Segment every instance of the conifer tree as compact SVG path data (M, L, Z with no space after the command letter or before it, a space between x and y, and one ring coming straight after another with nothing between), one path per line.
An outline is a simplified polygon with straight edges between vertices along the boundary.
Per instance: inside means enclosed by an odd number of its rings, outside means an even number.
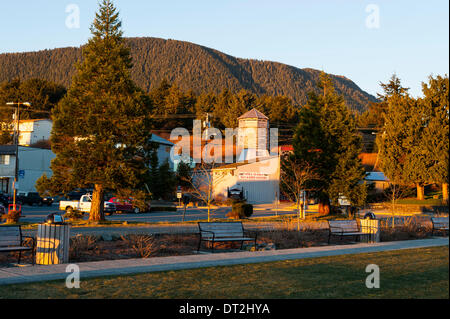
M408 134L406 123L410 121L410 116L409 109L414 103L413 99L407 94L407 90L399 89L400 85L399 79L393 76L388 84L382 85L386 93L385 97L388 105L385 117L383 132L377 136L378 153L381 169L391 182L395 185L404 184L408 182L405 173L406 157L408 149L404 142Z
M103 0L91 28L92 37L83 49L83 61L77 65L77 72L73 78L71 87L52 113L53 127L51 136L52 150L57 155L50 165L54 175L49 179L44 175L37 183L38 191L49 190L53 193L66 193L76 187L93 187L92 202L89 220L100 221L104 219L103 208L104 194L106 190L137 189L143 186L143 177L148 176L148 167L149 155L153 147L150 141L151 135L151 123L148 115L151 111L151 105L148 98L133 82L129 76L132 63L129 50L126 46L122 37L121 24L118 12L110 0Z
M318 189L320 204L320 211L323 215L329 212L329 200L333 204L337 204L340 195L347 197L355 207L364 204L366 196L366 186L361 182L364 176L364 171L358 156L361 149L361 138L357 131L354 116L346 105L342 96L336 94L332 81L326 74L322 72L320 80L319 87L322 91L321 95L311 92L309 98L308 103L301 109L299 115L300 121L294 136L294 152L296 157L310 164L319 177L312 182L311 188Z
M441 184L442 186L443 200L448 202L449 164L449 80L448 76L443 76L429 77L429 84L422 83L423 98L421 102L424 106L424 113L425 127L423 137L423 141L424 151L427 155L427 165L430 181Z
M425 200L424 188L426 184L435 182L445 184L448 179L448 85L442 77L436 79L430 78L430 86L423 84L424 98L415 99L408 94L406 89L401 86L399 79L394 76L390 82L383 86L386 94L387 108L383 133L377 139L379 150L379 157L382 170L394 185L416 185L418 200Z

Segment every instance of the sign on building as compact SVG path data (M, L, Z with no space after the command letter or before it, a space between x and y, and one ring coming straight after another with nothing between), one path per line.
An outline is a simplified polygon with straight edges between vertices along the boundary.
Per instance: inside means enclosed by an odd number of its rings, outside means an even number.
M250 181L260 181L269 180L269 174L257 172L239 172L238 177L239 180Z

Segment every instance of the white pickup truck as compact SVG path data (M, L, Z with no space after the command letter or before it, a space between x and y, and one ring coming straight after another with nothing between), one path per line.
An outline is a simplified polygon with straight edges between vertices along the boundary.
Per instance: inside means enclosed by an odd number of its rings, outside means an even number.
M59 210L62 210L68 212L75 210L77 210L83 212L90 212L92 199L92 195L90 194L86 194L81 197L79 201L60 201L59 206ZM116 207L114 203L104 201L104 213L107 215L111 215L116 211Z

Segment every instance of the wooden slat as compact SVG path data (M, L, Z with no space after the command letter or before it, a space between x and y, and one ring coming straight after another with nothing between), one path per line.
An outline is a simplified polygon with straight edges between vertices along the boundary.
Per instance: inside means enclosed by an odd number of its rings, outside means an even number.
M15 235L20 236L20 231L16 229L12 229L2 230L0 228L0 237L3 236L11 235Z
M448 225L449 221L449 218L447 217L433 217L431 218L432 222L437 223L447 223Z
M6 227L0 227L0 247L15 246L20 246L21 244L21 240L20 229L18 226L10 227L12 226L8 226Z
M219 238L214 238L214 241L251 241L255 239L253 238L235 237L221 237ZM212 237L208 238L205 238L205 240L212 240Z
M19 246L21 245L20 241L3 241L5 242L1 242L0 247Z
M0 246L6 245L5 244L5 243L10 242L17 242L20 246L20 242L21 242L19 237L3 237L5 238L0 238Z
M244 237L243 231L243 227L241 222L217 223L218 222L208 223L199 222L198 225L203 239L212 241L213 237L215 241L236 241L255 240L252 238Z
M14 251L25 250L31 250L32 248L33 247L17 246L12 246L10 247L0 247L0 252Z
M359 229L356 220L350 220L346 221L329 221L330 231L333 233L350 233L348 232L355 233L359 233Z

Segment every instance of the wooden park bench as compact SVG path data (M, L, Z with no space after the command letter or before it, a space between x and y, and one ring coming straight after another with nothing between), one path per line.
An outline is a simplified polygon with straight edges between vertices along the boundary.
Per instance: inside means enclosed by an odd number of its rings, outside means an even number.
M199 252L202 240L210 243L212 252L214 252L214 242L241 242L241 250L244 241L254 241L256 247L256 234L255 237L246 236L243 226L241 222L198 222L199 230L199 235L200 237L197 251Z
M439 231L448 232L449 230L449 217L433 217L431 218L432 226L432 236L434 233L434 231Z
M19 252L18 263L20 263L21 257L21 253L24 251L32 251L32 262L34 266L35 260L34 256L35 248L35 242L33 237L25 236L22 235L21 225L17 226L0 226L0 252L10 252L17 251ZM25 246L23 242L23 238L32 238L32 246Z
M329 232L328 243L329 245L332 236L340 236L341 239L346 236L351 236L355 237L355 240L359 238L363 235L369 235L363 232L362 233L357 220L329 220Z

